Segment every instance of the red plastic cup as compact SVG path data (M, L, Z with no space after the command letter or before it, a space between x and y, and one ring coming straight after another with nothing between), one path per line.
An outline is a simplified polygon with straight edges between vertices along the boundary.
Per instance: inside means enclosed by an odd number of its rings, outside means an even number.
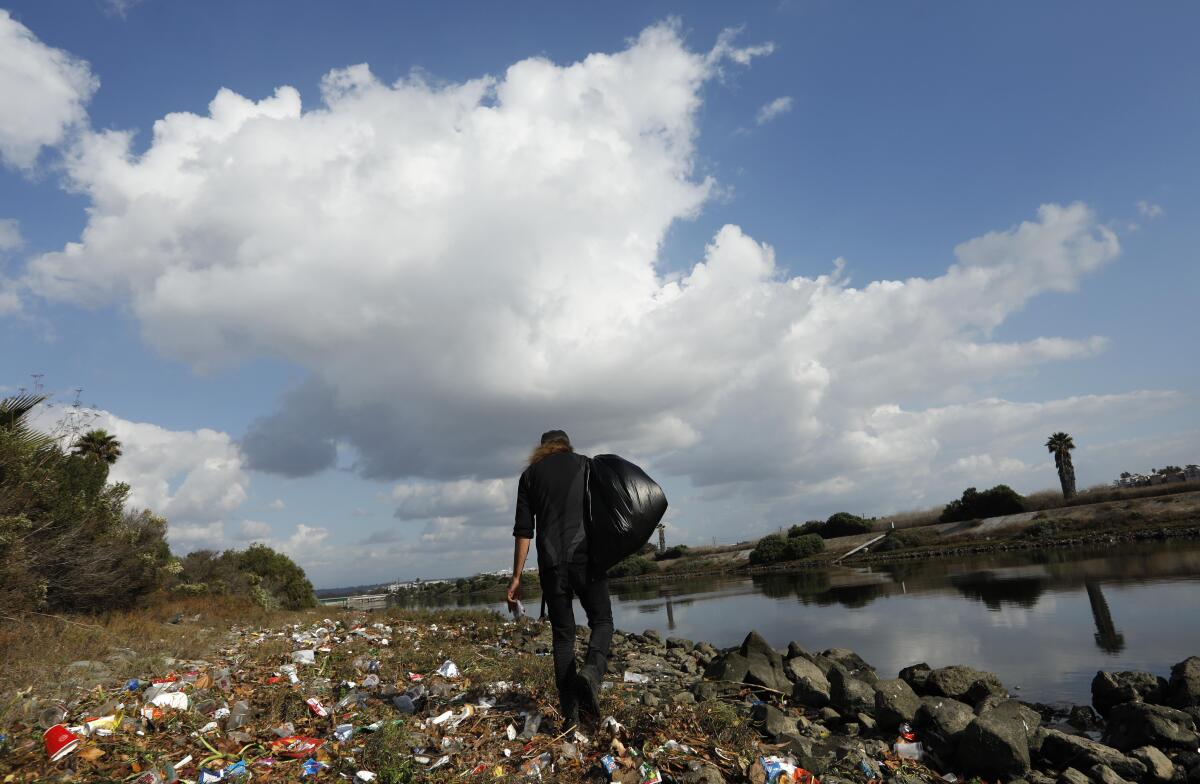
M57 724L44 731L44 742L46 751L52 761L58 761L75 750L79 744L80 739L66 728L63 724Z

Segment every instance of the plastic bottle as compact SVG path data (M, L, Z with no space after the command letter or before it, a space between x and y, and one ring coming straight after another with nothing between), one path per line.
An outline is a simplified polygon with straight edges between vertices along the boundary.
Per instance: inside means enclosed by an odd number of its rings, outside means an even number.
M250 714L250 707L246 701L240 700L234 703L227 718L225 726L226 731L236 730L246 725L249 720Z

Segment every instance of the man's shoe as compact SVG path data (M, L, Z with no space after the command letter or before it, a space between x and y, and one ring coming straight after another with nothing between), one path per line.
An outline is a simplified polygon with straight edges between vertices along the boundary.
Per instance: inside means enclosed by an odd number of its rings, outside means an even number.
M592 668L584 666L575 677L575 689L581 712L596 720L600 719L599 690L599 679Z

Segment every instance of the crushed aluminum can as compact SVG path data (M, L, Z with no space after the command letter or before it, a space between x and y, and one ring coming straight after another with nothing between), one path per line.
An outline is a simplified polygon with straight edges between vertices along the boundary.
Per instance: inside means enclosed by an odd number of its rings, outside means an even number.
M317 697L311 697L306 699L306 703L309 707L313 714L321 718L328 717L329 714L326 708L325 708Z
M899 734L902 739L907 742L916 742L917 736L910 723L904 722L899 727Z
M460 674L459 669L455 663L450 660L446 660L437 670L436 672L443 677L450 679L458 678Z

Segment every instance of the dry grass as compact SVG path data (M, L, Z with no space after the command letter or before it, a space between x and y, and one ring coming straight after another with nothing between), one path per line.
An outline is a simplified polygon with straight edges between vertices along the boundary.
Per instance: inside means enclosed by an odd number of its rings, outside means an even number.
M1158 497L1200 491L1200 482L1180 482L1145 487L1119 488L1103 485L1097 485L1078 493L1068 501L1064 501L1060 489L1050 489L1034 492L1025 497L1027 511L1042 511L1100 503Z
M893 524L896 529L906 529L927 526L938 522L944 506L935 506L927 509L906 511L882 517L875 521L873 525L874 530L879 531L890 529Z
M70 663L82 661L99 662L112 673L108 680L142 677L163 671L165 658L184 660L208 657L234 624L280 623L292 617L320 618L321 609L297 613L280 611L268 612L245 600L216 597L206 597L157 602L143 608L98 616L29 614L19 617L0 617L0 657L5 675L0 682L0 726L5 725L19 708L19 693L27 690L46 698L62 698L76 686L86 685L85 673L69 670ZM178 613L184 618L177 624L167 622Z

